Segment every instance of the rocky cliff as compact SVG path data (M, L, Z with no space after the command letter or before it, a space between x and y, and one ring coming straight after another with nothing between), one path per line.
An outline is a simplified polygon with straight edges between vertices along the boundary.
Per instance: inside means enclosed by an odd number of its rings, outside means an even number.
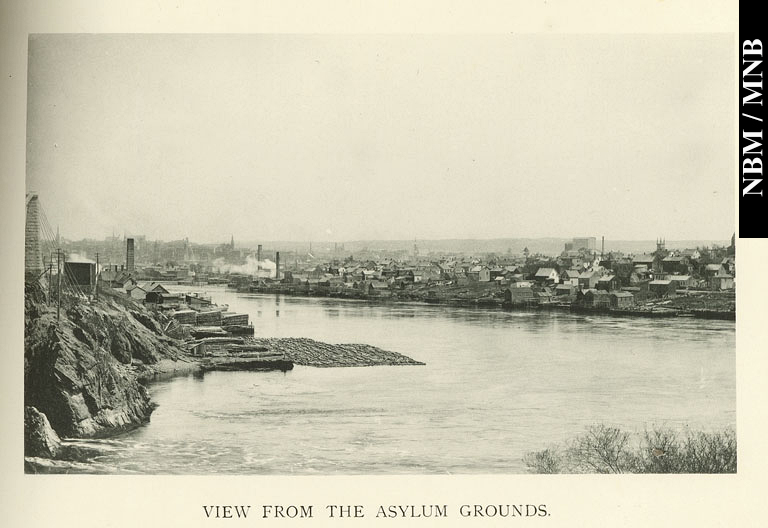
M163 334L158 318L139 304L115 294L104 294L98 302L73 299L63 301L60 320L56 319L56 308L47 305L42 290L34 285L27 285L25 296L25 406L35 408L43 417L28 411L30 427L46 418L55 432L61 437L93 437L110 435L136 426L148 420L153 408L147 390L137 381L137 367L145 368L165 359L176 359L184 355L177 342ZM36 451L34 446L25 445L27 452ZM28 437L30 443L35 443L33 435Z

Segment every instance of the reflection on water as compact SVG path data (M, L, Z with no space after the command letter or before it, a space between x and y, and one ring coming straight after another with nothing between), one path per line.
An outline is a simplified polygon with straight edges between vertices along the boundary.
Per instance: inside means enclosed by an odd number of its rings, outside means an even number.
M427 366L320 369L298 366L290 372L212 372L156 382L149 387L158 406L150 424L115 439L89 442L89 447L105 447L89 464L90 472L299 474L362 473L521 473L523 453L565 440L596 421L639 431L652 424L708 429L735 424L735 334L733 322L597 317L559 313L530 313L420 305L375 305L360 301L238 294L219 288L208 288L217 302L229 304L231 311L249 313L259 336L306 337L334 343L367 343L400 352L425 362Z

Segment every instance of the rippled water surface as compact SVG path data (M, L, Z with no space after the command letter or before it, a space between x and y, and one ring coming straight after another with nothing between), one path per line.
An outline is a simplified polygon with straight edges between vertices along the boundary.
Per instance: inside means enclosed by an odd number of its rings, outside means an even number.
M735 424L735 328L733 323L687 319L636 319L549 313L510 312L415 305L371 305L358 301L238 294L217 286L206 288L217 303L228 303L232 311L249 313L259 336L306 337L333 343L368 343L424 361L426 366L323 369L297 366L292 372L214 372L153 383L149 389L158 406L148 425L114 439L89 442L105 452L88 463L90 470L99 472L292 474L461 473L518 473L524 471L523 454L568 439L597 421L638 431L651 424L709 429Z

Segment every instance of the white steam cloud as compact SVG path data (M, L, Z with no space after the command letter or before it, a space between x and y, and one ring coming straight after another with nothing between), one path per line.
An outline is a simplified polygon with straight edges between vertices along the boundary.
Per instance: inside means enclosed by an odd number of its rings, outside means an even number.
M258 261L256 257L252 255L248 255L245 264L237 265L226 263L223 258L216 259L213 263L214 270L219 273L234 273L245 274L255 276L259 274L264 277L274 278L276 275L276 265L273 261L266 259Z
M73 252L68 255L66 259L67 262L88 263L95 263L95 261L90 259L86 256L77 252Z

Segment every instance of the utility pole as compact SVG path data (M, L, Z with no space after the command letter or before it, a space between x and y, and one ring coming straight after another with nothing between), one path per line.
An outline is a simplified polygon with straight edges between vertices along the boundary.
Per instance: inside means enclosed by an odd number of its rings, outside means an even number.
M48 294L48 305L52 304L53 300L53 295L52 297L53 292L52 287L53 289L52 280L52 255L49 251L48 279L48 287L49 285Z
M96 256L96 260L95 281L95 299L98 300L99 292L99 254L97 251Z
M60 265L61 250L57 248L57 284L58 282L57 291L57 323L60 319L61 295L61 263Z

